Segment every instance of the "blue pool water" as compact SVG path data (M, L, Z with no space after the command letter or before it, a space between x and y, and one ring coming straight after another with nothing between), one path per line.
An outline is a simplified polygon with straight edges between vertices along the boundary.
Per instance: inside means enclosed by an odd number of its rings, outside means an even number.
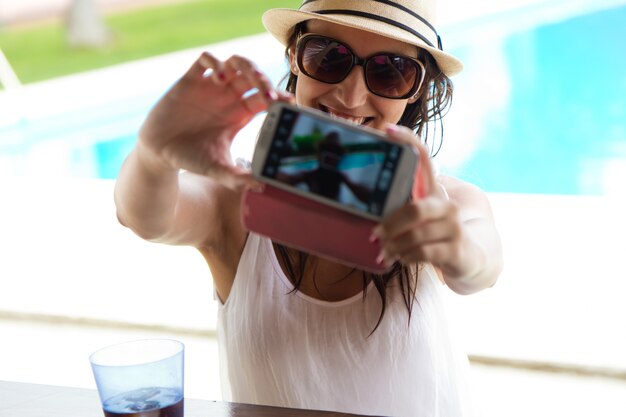
M557 194L601 194L608 191L609 184L621 182L616 178L611 178L612 174L626 177L626 7L620 7L509 35L504 41L504 52L511 83L510 97L503 112L494 115L499 120L484 132L482 146L458 171L459 176L474 179L489 191L550 193ZM453 51L462 57L470 52L468 48Z
M446 165L445 154L454 152L463 138L463 126L449 126L461 119L450 118L445 130L456 132L454 139L444 137L442 157L445 169L492 192L602 195L617 192L626 194L619 183L619 175L626 177L626 40L626 7L622 6L512 33L477 45L457 46L449 50L466 62L466 69L455 83L458 89L472 89L472 80L488 79L494 74L508 86L505 94L489 90L501 88L501 83L486 83L472 90L474 96L506 97L471 121L481 129L472 133L470 151ZM160 91L98 109L90 109L57 117L0 127L0 173L20 175L45 174L45 170L37 170L40 162L52 158L63 161L65 176L80 177L115 178L123 160L134 144L136 132L149 107L165 87ZM460 99L454 102L452 113L476 115L474 102ZM479 66L474 58L478 49L484 47L496 55L483 54Z

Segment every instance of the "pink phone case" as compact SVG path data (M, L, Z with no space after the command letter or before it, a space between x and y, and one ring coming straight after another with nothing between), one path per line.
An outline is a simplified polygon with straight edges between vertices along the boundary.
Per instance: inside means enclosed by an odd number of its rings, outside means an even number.
M381 274L387 270L375 262L379 251L379 245L369 241L372 229L376 226L376 222L266 184L263 192L245 191L242 201L242 218L244 226L249 230L268 237L277 242L316 255L331 259L361 269Z
M245 191L242 199L241 214L244 226L249 230L268 237L277 242L320 256L375 273L384 273L389 269L375 262L380 249L379 244L368 241L372 230L377 225L376 221L355 215L336 208L266 184L263 192ZM425 194L423 178L421 174L421 166L418 165L412 192L414 198L420 198Z

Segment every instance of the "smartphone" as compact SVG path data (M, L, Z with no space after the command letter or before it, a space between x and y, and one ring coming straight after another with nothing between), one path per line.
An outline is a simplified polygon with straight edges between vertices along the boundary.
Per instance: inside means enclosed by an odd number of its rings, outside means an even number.
M325 113L318 110L299 107L286 103L278 102L271 105L261 129L252 161L252 174L260 180L275 187L365 218L378 221L386 215L407 202L411 194L418 162L416 151L410 146L389 142L384 134L376 130L331 117Z

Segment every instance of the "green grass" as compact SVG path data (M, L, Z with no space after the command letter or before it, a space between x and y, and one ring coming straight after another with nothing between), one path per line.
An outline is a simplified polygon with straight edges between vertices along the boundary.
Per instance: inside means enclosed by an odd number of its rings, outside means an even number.
M61 22L21 28L0 28L0 46L23 84L46 79L174 51L208 44L264 31L261 21L261 15L265 10L275 7L297 7L301 2L296 0L196 0L189 2L158 6L105 16L106 25L113 32L113 39L110 45L99 49L73 49L65 42L65 29Z

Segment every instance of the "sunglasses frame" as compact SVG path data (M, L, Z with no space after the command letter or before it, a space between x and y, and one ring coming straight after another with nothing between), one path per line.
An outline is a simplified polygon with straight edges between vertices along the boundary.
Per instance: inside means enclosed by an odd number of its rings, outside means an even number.
M373 94L380 97L391 99L402 99L413 98L422 85L424 80L426 71L424 66L418 59L408 56L400 54L384 52L379 52L372 54L365 58L362 58L355 54L351 47L346 43L327 36L312 34L308 34L299 38L296 43L296 63L300 71L307 76L317 81L329 84L338 84L345 80L350 74L356 65L362 66L363 70L364 81L369 91ZM381 56L392 57L396 58L399 57L410 61L417 65L420 69L421 77L417 77L412 88L405 94L399 97L389 96L373 91L368 81L365 69L369 60ZM313 38L320 38L327 42L334 42L346 48L351 54L352 60L349 69L343 77L337 81L331 82L319 79L308 72L303 66L304 47L308 41Z

